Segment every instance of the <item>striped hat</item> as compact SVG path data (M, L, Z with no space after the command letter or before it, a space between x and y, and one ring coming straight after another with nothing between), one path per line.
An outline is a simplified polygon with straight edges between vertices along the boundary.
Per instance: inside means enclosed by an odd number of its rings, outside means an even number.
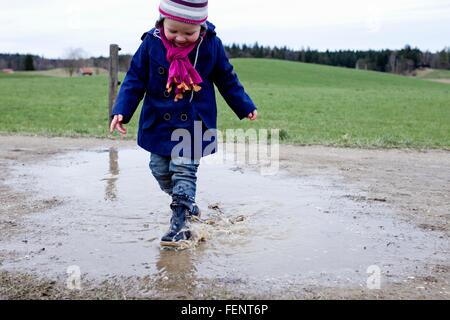
M159 10L161 16L167 18L190 24L203 24L207 20L208 14L208 0L161 0Z

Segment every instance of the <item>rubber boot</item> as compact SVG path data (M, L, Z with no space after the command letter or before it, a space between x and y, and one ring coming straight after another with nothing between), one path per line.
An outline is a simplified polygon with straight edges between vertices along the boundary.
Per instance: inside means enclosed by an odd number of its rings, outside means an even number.
M187 217L189 220L196 221L200 220L201 212L197 204L193 203L190 207L187 212Z
M173 197L173 201L177 203L183 204L187 208L186 217L187 217L189 221L195 221L200 219L201 212L199 207L198 206L194 201L194 199L186 195L176 195L174 196Z
M168 242L174 242L182 240L187 240L191 238L191 233L186 222L187 222L187 214L188 208L184 205L175 201L171 203L172 215L170 222L170 228L168 232L161 238L161 241Z

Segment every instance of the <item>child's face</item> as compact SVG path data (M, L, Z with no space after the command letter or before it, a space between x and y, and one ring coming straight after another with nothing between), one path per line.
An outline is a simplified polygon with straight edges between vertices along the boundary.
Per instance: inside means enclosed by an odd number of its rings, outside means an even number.
M200 25L194 25L181 22L165 18L163 23L164 27L164 33L167 39L172 42L178 47L184 47L195 42L199 38L201 27Z

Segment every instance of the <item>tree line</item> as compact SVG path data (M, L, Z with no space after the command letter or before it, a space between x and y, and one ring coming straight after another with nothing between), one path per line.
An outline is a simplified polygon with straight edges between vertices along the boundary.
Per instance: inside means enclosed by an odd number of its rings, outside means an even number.
M356 50L321 51L309 49L293 50L286 47L279 47L260 46L257 42L253 45L244 45L234 44L225 46L226 53L231 58L260 58L277 59L342 67L388 72L400 74L410 74L418 68L450 69L450 46L434 53L420 50L407 45L401 50L368 50L364 51ZM56 68L65 68L73 72L76 68L89 67L108 69L109 63L108 57L99 57L83 58L82 49L72 49L67 55L65 59L51 59L29 54L0 54L0 69L29 70L46 70ZM119 55L119 71L127 72L132 55Z
M257 42L251 46L244 44L243 45L235 44L225 46L225 49L230 58L244 57L276 59L328 65L342 67L362 69L403 74L407 74L418 68L450 69L450 47L447 47L440 51L434 53L427 51L423 52L417 48L412 48L409 44L399 50L369 50L363 51L355 50L321 51L309 49L293 50L286 47L276 47L260 46Z
M19 71L46 70L58 68L65 68L70 74L75 73L77 68L86 67L98 68L105 69L109 68L109 57L93 57L87 58L80 56L76 51L72 51L65 59L51 59L29 54L0 54L0 69L11 69ZM125 72L127 71L132 57L131 55L119 55L119 70Z

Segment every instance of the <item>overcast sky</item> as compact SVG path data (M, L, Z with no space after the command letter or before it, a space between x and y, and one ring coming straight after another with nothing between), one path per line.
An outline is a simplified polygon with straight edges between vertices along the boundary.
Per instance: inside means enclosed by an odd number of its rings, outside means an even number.
M402 48L406 44L418 47L422 50L438 51L450 45L450 0L312 0L308 1L292 0L209 0L209 20L216 25L218 34L225 44L238 43L252 44L256 41L262 45L281 46L285 45L293 49L308 48L323 50L348 49L393 49ZM158 0L0 0L0 53L32 53L50 58L63 57L69 48L83 48L89 56L109 55L109 43L117 43L123 48L122 53L134 53L140 43L140 35L151 28L158 16Z

